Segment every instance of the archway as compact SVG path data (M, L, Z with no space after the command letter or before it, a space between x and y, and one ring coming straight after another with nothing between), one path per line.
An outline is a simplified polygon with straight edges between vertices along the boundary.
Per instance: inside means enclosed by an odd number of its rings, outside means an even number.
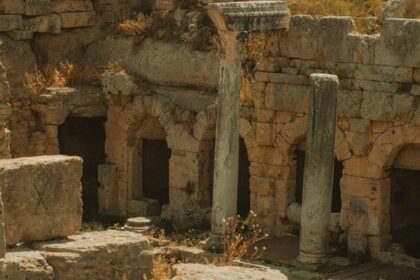
M416 258L420 258L420 169L420 145L408 145L400 151L390 171L391 179L391 190L390 221L392 241L401 245L407 254Z
M96 217L98 210L98 165L105 163L105 133L104 126L105 118L98 117L94 118L68 117L63 124L58 127L58 134L60 154L78 156L83 159L82 193L83 203L83 220L87 221L92 220Z

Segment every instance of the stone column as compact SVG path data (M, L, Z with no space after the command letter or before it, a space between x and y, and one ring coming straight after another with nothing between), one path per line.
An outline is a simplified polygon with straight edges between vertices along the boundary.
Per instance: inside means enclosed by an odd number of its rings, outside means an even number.
M5 230L4 227L4 211L3 204L1 196L1 192L0 195L0 258L5 258L6 248Z
M331 213L334 165L334 152L336 121L336 109L338 85L338 79L336 75L320 74L312 74L310 78L310 102L308 120L308 128L306 144L306 158L305 158L301 222L300 235L300 244L298 260L305 263L318 263L323 261L329 254L329 229Z
M209 3L208 8L208 13L219 32L222 44L222 57L220 65L219 95L217 116L214 173L214 183L212 217L212 232L213 240L218 240L222 231L222 219L231 216L236 215L237 209L239 145L239 122L241 79L241 56L246 36L246 32L255 30L276 29L288 29L290 18L290 13L286 3L282 1L260 1L258 2L239 2Z
M220 62L219 83L219 97L217 111L215 151L214 174L213 202L212 213L212 232L217 234L221 232L222 228L222 219L227 217L236 215L237 209L238 177L239 145L240 92L241 88L241 56L245 40L244 34L236 31L219 31L223 48L223 54Z

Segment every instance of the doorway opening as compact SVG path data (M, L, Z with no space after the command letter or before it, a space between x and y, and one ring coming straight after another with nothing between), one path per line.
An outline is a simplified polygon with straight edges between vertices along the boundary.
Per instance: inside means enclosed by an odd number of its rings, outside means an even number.
M250 210L250 173L249 169L250 167L250 163L246 146L244 139L240 136L239 145L239 161L238 184L238 191L237 208L237 212L242 218L246 218L248 215Z
M171 155L171 151L168 147L167 142L163 140L149 140L142 138L142 151L143 185L143 193L144 197L158 200L161 206L169 203L169 160Z
M75 156L80 156L83 160L82 190L83 208L83 221L89 221L94 220L98 213L98 189L99 185L98 178L98 166L105 162L105 130L104 128L105 118L100 117L94 118L68 117L64 123L58 127L58 134L60 154Z

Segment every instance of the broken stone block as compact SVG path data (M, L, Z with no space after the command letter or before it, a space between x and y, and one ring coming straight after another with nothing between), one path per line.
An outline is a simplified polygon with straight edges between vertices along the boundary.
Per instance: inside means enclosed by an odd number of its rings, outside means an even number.
M24 14L25 12L25 4L24 0L0 0L0 13L3 14L8 14L17 15Z
M134 78L131 76L123 72L119 72L117 73L106 73L103 75L102 82L103 90L105 93L114 94L129 95L133 94L138 90L138 86L134 82Z
M66 239L35 244L35 248L41 251L50 266L54 267L55 279L66 280L74 280L76 274L78 280L89 280L93 279L102 280L118 280L123 279L132 280L143 279L144 274L148 275L151 271L153 264L153 254L148 240L140 234L128 231L119 231L109 230L111 231L88 232L70 236Z
M52 11L55 13L76 12L93 11L93 6L92 1L88 0L74 0L70 1L53 1L52 6Z
M51 0L26 0L26 4L25 15L31 15L29 16L38 15L47 15L51 13L52 9L52 7Z
M61 17L58 15L51 15L47 16L43 16L27 19L24 20L22 29L25 31L32 32L47 33L60 33L61 29Z
M1 32L5 31L9 31L20 28L22 25L22 17L19 15L0 15L0 30Z
M60 16L61 16L62 28L70 28L83 27L92 26L95 24L96 20L96 16L95 12L72 12L68 13L61 13Z
M25 279L38 280L54 280L54 274L53 267L49 266L46 260L41 254L41 252L28 249L13 249L7 253L5 258L0 260L0 279L27 280Z
M143 198L139 200L131 200L127 202L127 210L128 214L130 217L141 216L156 216L160 215L160 206L159 201L154 199Z
M0 165L0 183L5 215L6 242L9 246L20 242L41 240L45 240L57 237L63 237L73 234L79 230L81 225L82 211L81 188L82 160L77 157L59 156L47 156L1 160Z

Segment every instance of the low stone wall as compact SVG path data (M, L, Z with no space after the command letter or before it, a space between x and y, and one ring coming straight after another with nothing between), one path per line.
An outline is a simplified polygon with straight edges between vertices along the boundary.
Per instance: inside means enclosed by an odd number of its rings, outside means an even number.
M6 241L9 246L20 242L51 239L57 237L63 237L73 234L81 228L82 208L81 191L82 161L79 157L56 156L37 157L13 159L0 161L0 182L4 211L4 220Z

